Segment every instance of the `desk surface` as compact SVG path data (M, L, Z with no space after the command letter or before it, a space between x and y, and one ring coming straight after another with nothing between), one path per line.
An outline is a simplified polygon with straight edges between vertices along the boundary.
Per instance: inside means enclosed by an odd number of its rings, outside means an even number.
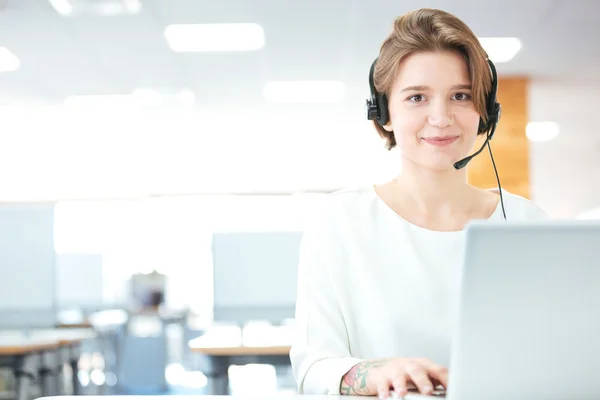
M242 345L234 346L216 346L204 345L200 343L196 343L196 345L193 340L190 343L190 349L194 352L212 356L246 356L269 355L289 355L290 350L290 346L246 346Z
M21 337L8 334L0 334L0 355L5 356L16 356L46 350L54 349L60 346L60 341L48 339L40 339Z
M35 400L107 400L107 398L111 400L200 400L198 399L207 400L275 400L332 400L367 399L370 397L360 396L312 395L300 395L278 394L270 395L229 395L225 396L203 395L196 395L192 396L182 395L117 395L82 396L41 397Z
M377 397L362 396L330 395L300 395L278 394L270 395L222 395L218 396L212 395L124 395L76 396L41 397L34 400L130 400L223 400L354 400L377 399ZM403 398L407 400L431 399L431 397L414 394L409 394Z
M276 327L259 325L255 327L249 327L242 329L235 327L226 326L210 329L203 335L189 342L190 349L194 352L215 356L244 356L267 355L289 355L291 345L291 334L288 327Z
M62 345L69 345L92 339L96 337L96 332L92 329L66 328L62 328L60 329L47 329L33 330L29 332L29 337L32 338L48 339L57 340Z
M26 332L19 330L9 330L0 330L0 355L18 355L51 349L62 346L66 346L78 343L84 340L93 338L95 334L93 330L87 329L37 329Z

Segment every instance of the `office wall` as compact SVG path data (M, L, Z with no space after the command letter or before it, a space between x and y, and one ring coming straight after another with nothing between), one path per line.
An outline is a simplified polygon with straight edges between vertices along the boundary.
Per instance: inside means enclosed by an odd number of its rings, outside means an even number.
M491 143L494 159L500 176L503 189L528 198L530 197L529 163L529 144L526 134L526 127L528 120L528 80L524 78L504 78L499 80L499 86L498 99L502 106L502 113L499 125ZM469 182L476 186L483 188L490 188L497 187L497 182L487 148L479 156L473 159L469 165ZM476 143L476 150L483 144L483 137Z
M499 99L503 106L502 119L491 145L503 188L533 200L555 218L573 218L583 212L600 207L600 181L595 175L600 172L600 132L594 119L600 104L600 83L580 81L549 81L514 78L500 80ZM469 166L469 181L477 186L486 188L497 186L487 149L481 156L474 159ZM561 131L558 137L548 142L530 142L526 135L526 126L529 121L554 121L559 123Z
M54 318L55 288L54 276L55 272L54 227L54 204L24 204L22 205L0 205L0 326L45 325L52 323Z
M538 81L530 82L529 91L529 109L530 119L536 121L554 120L560 124L561 132L555 139L549 142L531 143L531 184L532 198L553 216L559 218L571 218L584 211L600 207L600 132L597 121L600 103L600 83L566 81L560 82Z
M58 308L66 307L98 307L102 305L103 301L103 257L99 254L58 254L56 261L56 303Z

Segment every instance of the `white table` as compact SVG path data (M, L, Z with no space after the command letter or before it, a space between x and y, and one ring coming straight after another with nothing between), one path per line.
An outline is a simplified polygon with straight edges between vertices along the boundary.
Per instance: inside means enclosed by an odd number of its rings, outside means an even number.
M129 395L125 396L120 395L102 396L71 396L49 397L41 397L36 400L125 400L348 400L369 399L369 397L361 396L346 396L324 395L289 395L283 394L279 395L276 394L272 395L250 395L246 396L242 395L193 395L188 396L182 395L165 395L147 396L143 395L137 396L133 396Z
M211 360L211 371L201 371L210 377L211 387L210 393L217 395L229 395L229 385L228 370L231 365L237 364L242 365L251 363L270 364L276 366L288 366L290 362L289 354L290 350L291 336L288 327L260 326L256 328L251 327L242 329L235 326L223 326L208 330L205 334L188 342L192 353L204 355Z

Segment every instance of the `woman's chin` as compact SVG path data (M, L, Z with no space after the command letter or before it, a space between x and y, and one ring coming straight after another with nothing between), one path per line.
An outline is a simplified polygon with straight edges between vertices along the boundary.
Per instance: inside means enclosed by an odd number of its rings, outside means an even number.
M435 171L441 172L453 170L454 172L456 169L454 166L455 162L461 159L463 157L454 157L443 155L444 156L429 157L422 160L419 164L424 168Z

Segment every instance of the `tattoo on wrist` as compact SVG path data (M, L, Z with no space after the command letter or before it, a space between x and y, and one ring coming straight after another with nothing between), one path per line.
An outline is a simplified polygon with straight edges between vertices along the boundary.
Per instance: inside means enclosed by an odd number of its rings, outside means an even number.
M388 363L388 360L384 359L377 359L375 360L369 360L361 362L356 365L344 375L340 385L340 393L343 395L369 395L371 390L366 383L371 369L381 367Z

